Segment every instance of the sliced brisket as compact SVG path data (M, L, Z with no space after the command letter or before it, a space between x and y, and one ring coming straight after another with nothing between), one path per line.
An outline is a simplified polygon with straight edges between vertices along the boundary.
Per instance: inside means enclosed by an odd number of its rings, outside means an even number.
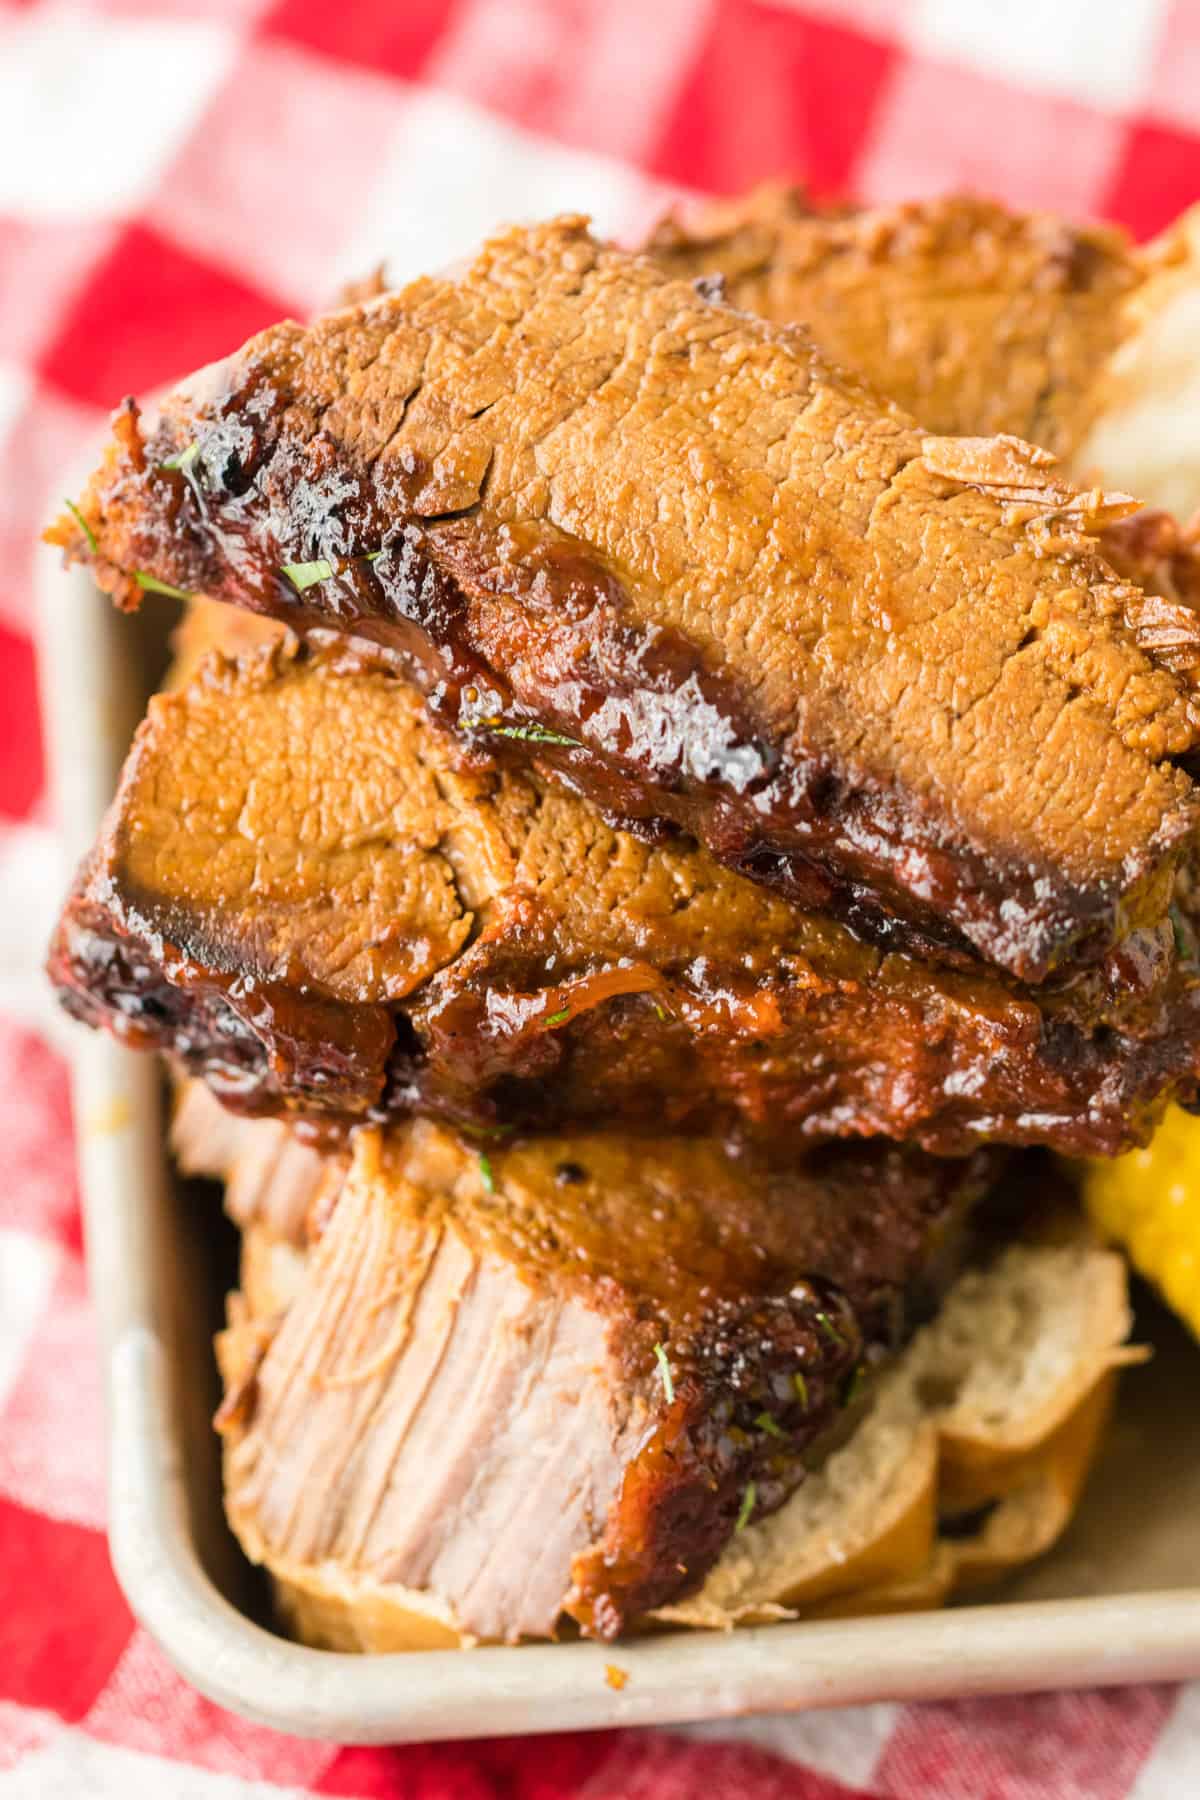
M235 1377L220 1418L227 1435L226 1488L230 1518L251 1554L282 1570L337 1565L340 1580L361 1577L437 1595L469 1632L487 1639L550 1634L564 1609L600 1637L613 1637L631 1616L696 1587L741 1519L773 1512L803 1478L804 1462L849 1404L856 1377L897 1344L962 1264L968 1206L986 1183L987 1155L953 1163L891 1148L828 1150L786 1173L769 1173L704 1141L623 1140L610 1132L479 1154L455 1135L422 1120L384 1140L366 1133L295 1298L273 1336L254 1321L249 1345L224 1345L223 1363Z
M1034 983L1067 962L1096 960L1133 926L1162 920L1171 865L1198 815L1193 785L1175 761L1192 746L1196 726L1186 687L1141 649L1123 618L1129 593L1086 534L1126 508L1066 488L1042 454L1015 440L934 439L817 351L804 332L751 319L641 259L598 245L575 218L497 236L462 277L426 280L316 322L276 326L172 396L147 436L130 408L81 506L52 533L127 605L156 583L224 598L306 628L322 626L378 640L393 652L439 716L485 754L542 765L642 831L670 822L700 836L719 858L869 931L880 941L968 961L975 952Z
M258 1226L273 1240L300 1247L306 1242L313 1217L319 1217L344 1164L344 1155L326 1154L299 1138L283 1121L245 1118L222 1106L202 1081L180 1082L168 1136L172 1153L183 1175L214 1179L224 1183L226 1211L242 1232Z
M1017 213L979 197L955 196L852 211L814 211L795 189L775 185L662 222L646 248L675 277L721 276L729 302L779 324L802 323L830 356L862 373L931 431L949 436L1011 433L1066 458L1082 443L1103 392L1102 374L1110 357L1133 327L1131 300L1149 274L1150 261L1115 227L1071 225L1050 215Z
M768 185L739 200L709 203L685 223L673 217L660 224L646 248L674 275L721 277L728 299L778 325L803 324L827 353L864 373L888 396L938 432L960 436L1012 432L1065 457L1087 458L1087 432L1105 398L1107 360L1141 321L1135 296L1174 253L1169 247L1139 252L1122 232L1106 227L1074 227L1052 216L1012 213L991 202L962 196L859 211L813 211L794 188ZM1163 511L1143 511L1108 523L1098 537L1104 556L1129 586L1123 616L1137 643L1154 661L1176 672L1194 689L1200 682L1200 526L1180 524ZM1080 475L1096 479L1084 460Z
M334 651L318 653L280 646L237 663L216 659L181 692L152 701L98 845L67 905L51 955L51 973L69 1010L139 1046L167 1049L243 1111L304 1113L335 1122L427 1111L480 1128L550 1129L599 1122L772 1138L787 1153L801 1137L881 1133L956 1152L990 1136L1080 1152L1112 1151L1146 1134L1169 1095L1191 1096L1200 1066L1200 986L1189 887L1180 876L1172 920L1134 932L1102 965L1030 993L995 975L938 969L863 944L848 930L734 874L683 839L653 847L609 828L589 805L532 774L474 769L405 683Z

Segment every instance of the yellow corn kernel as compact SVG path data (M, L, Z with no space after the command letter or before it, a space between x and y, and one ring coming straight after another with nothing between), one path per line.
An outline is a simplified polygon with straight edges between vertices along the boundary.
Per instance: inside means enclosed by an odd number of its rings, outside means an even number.
M1158 1288L1173 1308L1200 1337L1200 1120L1175 1107L1170 1109L1148 1147L1107 1161L1093 1161L1083 1166L1082 1182L1085 1205L1100 1232L1125 1250L1136 1268Z

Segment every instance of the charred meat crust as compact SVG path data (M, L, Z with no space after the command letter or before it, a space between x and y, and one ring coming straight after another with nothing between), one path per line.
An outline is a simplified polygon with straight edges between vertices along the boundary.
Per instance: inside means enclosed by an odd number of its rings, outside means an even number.
M892 943L955 960L980 955L1034 983L1065 963L1098 957L1128 930L1197 817L1191 781L1170 761L1191 747L1194 725L1185 688L1139 649L1122 616L1128 594L1086 534L1113 512L1099 496L1074 496L1027 446L996 439L970 450L927 438L853 378L827 365L802 334L753 321L594 241L571 220L496 239L461 283L426 282L301 329L279 325L209 376L207 397L175 396L146 442L129 412L83 503L98 577L125 604L142 597L135 570L309 627L327 626L387 644L439 715L493 756L545 763L625 824L692 831L725 861ZM55 535L73 554L90 554L81 529L70 520Z
M860 943L845 927L803 912L676 841L653 849L606 828L586 804L519 773L472 773L408 688L380 669L346 668L341 657L277 647L243 663L211 663L182 693L155 701L136 739L106 828L67 905L51 952L50 973L68 1010L138 1046L167 1049L239 1111L304 1115L333 1127L424 1111L482 1132L545 1130L615 1119L635 1128L726 1131L781 1144L851 1134L909 1137L938 1152L959 1153L988 1136L1083 1153L1114 1151L1146 1134L1168 1096L1195 1092L1200 985L1190 883L1180 880L1168 924L1132 935L1100 967L1030 993L997 977L933 969Z
M778 1509L803 1478L803 1451L834 1425L869 1346L877 1355L883 1346L868 1342L843 1296L833 1284L814 1277L797 1279L783 1292L714 1301L686 1336L647 1322L630 1331L630 1351L646 1369L659 1342L671 1371L673 1401L654 1395L655 1424L624 1474L600 1542L576 1559L567 1610L594 1636L615 1638L627 1619L696 1588L736 1529L743 1508L760 1518Z
M698 1587L740 1523L775 1512L803 1480L805 1455L851 1427L864 1378L901 1345L962 1265L971 1241L967 1215L998 1173L996 1151L953 1162L879 1144L868 1150L831 1148L782 1179L759 1176L760 1243L788 1241L788 1255L764 1258L756 1279L742 1265L740 1294L701 1285L693 1299L685 1286L667 1310L660 1286L657 1317L640 1320L631 1338L640 1367L651 1329L672 1367L673 1401L660 1393L658 1425L627 1469L600 1543L576 1562L568 1611L596 1636L614 1637L626 1620ZM814 1211L825 1216L828 1236L805 1229ZM753 1167L742 1178L754 1186Z
M478 1156L460 1139L422 1121L383 1142L363 1138L341 1197L325 1213L321 1244L327 1271L353 1240L359 1267L373 1260L380 1303L413 1320L409 1291L449 1231L482 1263L504 1270L550 1311L576 1300L603 1325L612 1422L623 1450L616 1486L576 1556L560 1601L589 1633L611 1639L635 1615L697 1586L744 1515L766 1516L803 1480L806 1456L855 1402L859 1375L895 1350L959 1269L970 1241L967 1216L998 1167L994 1152L950 1162L887 1146L827 1149L783 1172L732 1159L711 1141L615 1140L607 1133L496 1150L483 1176ZM238 1438L254 1428L260 1358L224 1422ZM410 1341L384 1310L372 1330L396 1354ZM486 1454L488 1420L466 1421L463 1442L474 1457ZM375 1379L387 1365L364 1336L357 1357ZM310 1407L322 1407L323 1384L308 1358ZM359 1312L374 1317L365 1287L354 1287Z
M102 906L86 903L64 916L50 952L48 972L68 1013L93 1028L107 1028L128 1048L169 1050L184 1070L205 1076L231 1109L258 1115L290 1110L335 1115L348 1123L361 1120L378 1101L397 1030L384 1007L355 1007L274 982L212 967L158 936L144 939L127 932L113 932L110 917Z

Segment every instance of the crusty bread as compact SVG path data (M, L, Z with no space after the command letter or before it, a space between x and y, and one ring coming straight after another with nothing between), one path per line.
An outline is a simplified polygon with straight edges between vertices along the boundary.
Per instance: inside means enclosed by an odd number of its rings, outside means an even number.
M1000 1576L1051 1547L1071 1517L1107 1416L1130 1322L1124 1262L1075 1228L1063 1239L1011 1247L991 1265L960 1277L939 1313L881 1381L873 1407L858 1428L777 1514L737 1534L697 1595L656 1613L646 1624L722 1628L777 1619L930 1607ZM322 1647L372 1651L474 1643L438 1596L349 1575L336 1565L277 1566L258 1543L246 1543L247 1552L271 1569L281 1614L298 1639ZM256 1352L258 1321L278 1314L303 1276L302 1252L274 1242L260 1226L244 1236L242 1292L218 1348L228 1391L236 1394Z
M670 1622L718 1626L819 1609L868 1610L938 1602L954 1591L998 1575L1050 1547L1069 1519L1105 1420L1130 1321L1123 1262L1081 1235L1072 1242L1014 1245L986 1270L971 1270L956 1283L941 1310L883 1381L871 1416L781 1510L731 1543L697 1595L659 1613ZM952 1519L990 1507L974 1531L940 1535L938 1518Z

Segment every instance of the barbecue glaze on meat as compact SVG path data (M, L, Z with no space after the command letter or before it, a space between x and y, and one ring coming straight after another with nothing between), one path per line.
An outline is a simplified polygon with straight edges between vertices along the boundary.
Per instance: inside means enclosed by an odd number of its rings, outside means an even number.
M167 1049L237 1109L348 1121L424 1111L479 1127L545 1130L599 1122L770 1139L788 1155L801 1138L880 1133L956 1153L987 1137L1108 1152L1147 1133L1169 1094L1191 1097L1200 1063L1200 989L1189 887L1181 880L1170 923L1134 934L1101 966L1031 993L993 975L934 968L863 944L847 929L736 875L682 839L654 847L609 828L589 805L530 773L476 769L404 682L337 647L318 653L280 645L237 663L216 657L181 692L152 700L100 840L67 905L51 955L51 973L69 1010L139 1046Z
M989 1156L951 1162L891 1148L835 1148L786 1173L769 1173L702 1140L640 1142L605 1133L478 1153L455 1135L422 1120L387 1137L366 1133L298 1291L273 1337L223 1347L223 1364L236 1375L219 1420L227 1435L226 1490L230 1519L252 1554L277 1566L334 1564L442 1597L469 1631L484 1639L550 1634L564 1609L595 1635L613 1637L629 1617L697 1586L742 1517L773 1512L804 1477L804 1459L845 1409L857 1369L893 1349L962 1264L965 1211L983 1187Z
M598 245L577 219L501 234L460 279L427 280L315 323L274 327L171 398L147 439L129 409L81 507L51 535L93 566L122 604L138 604L146 578L237 602L307 628L326 625L389 645L440 716L492 754L544 763L619 820L692 830L722 859L892 943L969 962L974 952L1035 983L1164 917L1167 871L1197 817L1193 785L1174 761L1193 745L1194 717L1186 687L1140 649L1123 619L1129 593L1087 536L1127 506L1065 487L1043 454L1016 440L934 439L817 351L806 334L741 315L653 264Z
M863 374L932 432L949 436L1014 434L1066 459L1081 445L1103 395L1102 373L1131 328L1130 300L1145 282L1153 263L1120 229L1104 226L1074 226L1052 215L1016 213L985 199L962 195L847 211L814 210L797 189L771 183L733 201L709 203L687 216L664 219L645 247L671 275L684 278L721 276L728 301L778 324L802 323L830 356Z

